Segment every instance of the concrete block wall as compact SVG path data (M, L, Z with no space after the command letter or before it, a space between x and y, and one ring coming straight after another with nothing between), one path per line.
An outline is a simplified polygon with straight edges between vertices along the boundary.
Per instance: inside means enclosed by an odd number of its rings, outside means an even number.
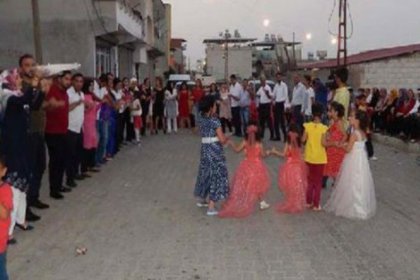
M355 83L354 87L366 87L373 88L371 87L385 88L389 90L396 88L410 88L415 89L420 88L420 53L415 53L409 55L371 62L363 64L355 65L350 66L350 74L357 72L361 75L359 83Z

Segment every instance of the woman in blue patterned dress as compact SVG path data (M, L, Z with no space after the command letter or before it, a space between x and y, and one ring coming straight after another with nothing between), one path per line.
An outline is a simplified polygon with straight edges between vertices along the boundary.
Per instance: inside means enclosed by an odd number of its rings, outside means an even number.
M201 116L200 119L200 132L202 137L201 156L198 175L194 192L195 196L200 199L196 206L201 207L208 207L207 214L210 217L218 214L214 204L219 201L224 200L228 197L229 192L228 173L226 165L226 161L222 145L228 143L228 138L223 134L220 121L215 115L217 109L216 104L216 99L212 96L207 96L202 99L199 107ZM207 198L209 201L207 204Z

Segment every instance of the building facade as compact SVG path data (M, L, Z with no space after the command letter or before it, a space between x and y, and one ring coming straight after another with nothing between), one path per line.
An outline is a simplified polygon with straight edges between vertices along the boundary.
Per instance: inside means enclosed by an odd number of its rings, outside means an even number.
M103 73L112 72L121 77L134 77L151 76L154 72L145 70L149 67L155 68L149 60L151 54L155 57L165 56L165 48L154 40L155 34L161 32L160 28L165 28L165 25L155 26L153 18L154 8L154 2L159 2L164 6L161 1L148 0L144 1L122 0L94 0L90 1L80 0L48 0L39 2L40 23L43 63L72 63L76 62L82 65L81 72L88 76L96 77ZM0 41L0 68L16 67L18 57L25 53L34 53L32 22L32 10L31 1L21 1L5 0L0 2L0 10L13 10L13 13L4 13L0 19L0 34L11 34L3 37L12 39ZM163 14L164 22L167 16Z
M348 84L355 89L360 88L385 88L389 90L396 88L410 88L415 89L420 88L420 78L419 74L420 68L420 43L414 45L402 46L391 48L380 49L363 52L348 56L349 79ZM300 65L300 72L312 72L312 75L318 77L323 81L327 80L331 72L336 66L336 60L328 60L319 62Z

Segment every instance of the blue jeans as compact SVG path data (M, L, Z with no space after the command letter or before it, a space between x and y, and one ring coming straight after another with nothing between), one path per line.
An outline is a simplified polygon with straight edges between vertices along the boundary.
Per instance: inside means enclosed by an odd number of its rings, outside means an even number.
M0 280L8 280L9 278L7 272L6 266L7 266L6 256L6 252L0 254Z
M245 136L246 133L246 129L249 122L249 108L247 107L241 107L240 112L241 121L243 128L243 132Z
M106 149L108 141L108 121L104 120L97 120L96 125L97 123L97 130L99 142L98 140L98 146L96 154L96 163L97 165L102 164L104 159L106 155Z

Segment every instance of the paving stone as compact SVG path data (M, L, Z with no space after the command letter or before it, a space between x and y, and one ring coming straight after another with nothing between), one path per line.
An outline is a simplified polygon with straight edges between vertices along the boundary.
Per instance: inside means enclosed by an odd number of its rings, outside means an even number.
M61 202L47 200L47 183L44 182L43 197L51 205L51 209L39 212L42 218L33 232L27 233L16 230L18 245L8 248L8 268L11 280L66 280L70 279L139 280L226 280L231 279L282 280L389 279L419 280L420 272L418 261L420 257L420 174L415 155L397 151L387 146L375 145L376 154L379 160L371 163L376 187L378 210L376 216L368 221L353 221L336 217L326 213L307 213L300 215L279 215L272 209L262 212L257 211L252 217L240 220L229 220L205 217L205 210L196 208L192 194L199 159L200 139L186 131L176 135L148 137L144 139L143 148L127 146L93 178L84 181ZM273 180L272 187L267 196L267 202L274 204L283 198L276 185L278 167L282 160L269 158L266 162ZM227 150L228 166L231 174L241 159L240 155ZM88 247L88 253L83 256L76 256L75 249L79 246ZM322 198L324 203L330 193L330 189L323 191ZM265 143L268 149L273 143Z

